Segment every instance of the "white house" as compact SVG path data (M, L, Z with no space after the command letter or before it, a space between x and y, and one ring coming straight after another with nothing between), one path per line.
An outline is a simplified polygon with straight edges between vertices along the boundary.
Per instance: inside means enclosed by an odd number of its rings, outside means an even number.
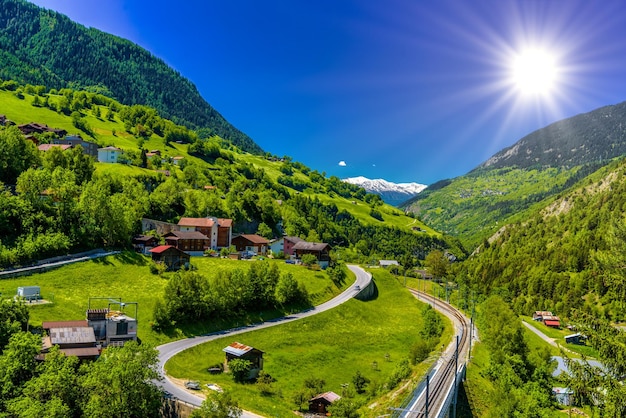
M122 150L118 148L111 146L103 148L98 148L98 161L105 163L117 163L118 159L122 152Z

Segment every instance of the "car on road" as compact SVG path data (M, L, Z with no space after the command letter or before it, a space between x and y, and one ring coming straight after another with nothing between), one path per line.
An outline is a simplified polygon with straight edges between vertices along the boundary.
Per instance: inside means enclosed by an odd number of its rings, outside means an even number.
M201 387L199 382L197 381L186 381L185 384L184 384L187 389L196 390L200 390Z
M354 290L358 291L362 290L361 289L359 285L355 285L354 288Z

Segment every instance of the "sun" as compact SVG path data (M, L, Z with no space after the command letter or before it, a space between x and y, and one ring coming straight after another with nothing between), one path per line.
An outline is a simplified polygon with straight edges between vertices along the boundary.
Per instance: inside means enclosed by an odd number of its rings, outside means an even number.
M525 95L542 96L549 95L555 88L558 76L558 69L555 56L547 51L536 49L528 49L514 56L511 65L511 73L512 83L519 92Z

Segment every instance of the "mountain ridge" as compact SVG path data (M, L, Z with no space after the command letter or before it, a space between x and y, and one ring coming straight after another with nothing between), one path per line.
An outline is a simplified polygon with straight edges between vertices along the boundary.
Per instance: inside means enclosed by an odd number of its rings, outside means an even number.
M200 95L194 84L153 54L128 40L76 23L63 14L37 6L22 0L0 0L0 78L4 80L14 80L22 84L35 84L57 89L68 88L93 91L113 98L126 105L141 104L156 108L163 117L193 129L207 128L210 135L217 135L232 142L243 150L258 154L264 151L250 137L232 125Z
M362 187L368 192L380 195L385 202L394 206L397 206L415 196L427 187L426 185L413 182L409 183L395 183L382 179L370 179L363 176L358 176L342 179L342 181Z

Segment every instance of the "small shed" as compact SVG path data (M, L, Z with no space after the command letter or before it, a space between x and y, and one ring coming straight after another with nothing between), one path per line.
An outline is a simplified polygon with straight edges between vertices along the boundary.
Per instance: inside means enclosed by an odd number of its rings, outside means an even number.
M331 391L317 395L309 400L309 412L312 412L322 414L326 414L328 406L329 406L334 402L341 398L339 395Z
M542 318L544 324L549 327L556 328L560 328L560 319L558 316L554 316L544 315Z
M379 260L379 266L384 268L392 266L397 266L399 265L398 261L394 260Z
M576 334L571 334L564 337L566 343L569 344L584 344L584 339L585 341L586 337L579 333L574 333Z
M181 250L180 250L173 246L169 245L162 245L149 250L152 255L152 260L156 262L163 262L168 268L168 270L177 270L184 266L190 262L190 255Z
M533 314L533 320L538 321L542 321L544 317L545 316L552 317L553 315L554 314L550 311L535 311Z
M249 361L253 364L252 365L248 379L253 379L257 377L259 373L263 368L263 356L264 352L255 348L246 345L238 342L233 342L222 350L226 353L225 364L225 370L227 370L229 362L234 359L241 359Z

